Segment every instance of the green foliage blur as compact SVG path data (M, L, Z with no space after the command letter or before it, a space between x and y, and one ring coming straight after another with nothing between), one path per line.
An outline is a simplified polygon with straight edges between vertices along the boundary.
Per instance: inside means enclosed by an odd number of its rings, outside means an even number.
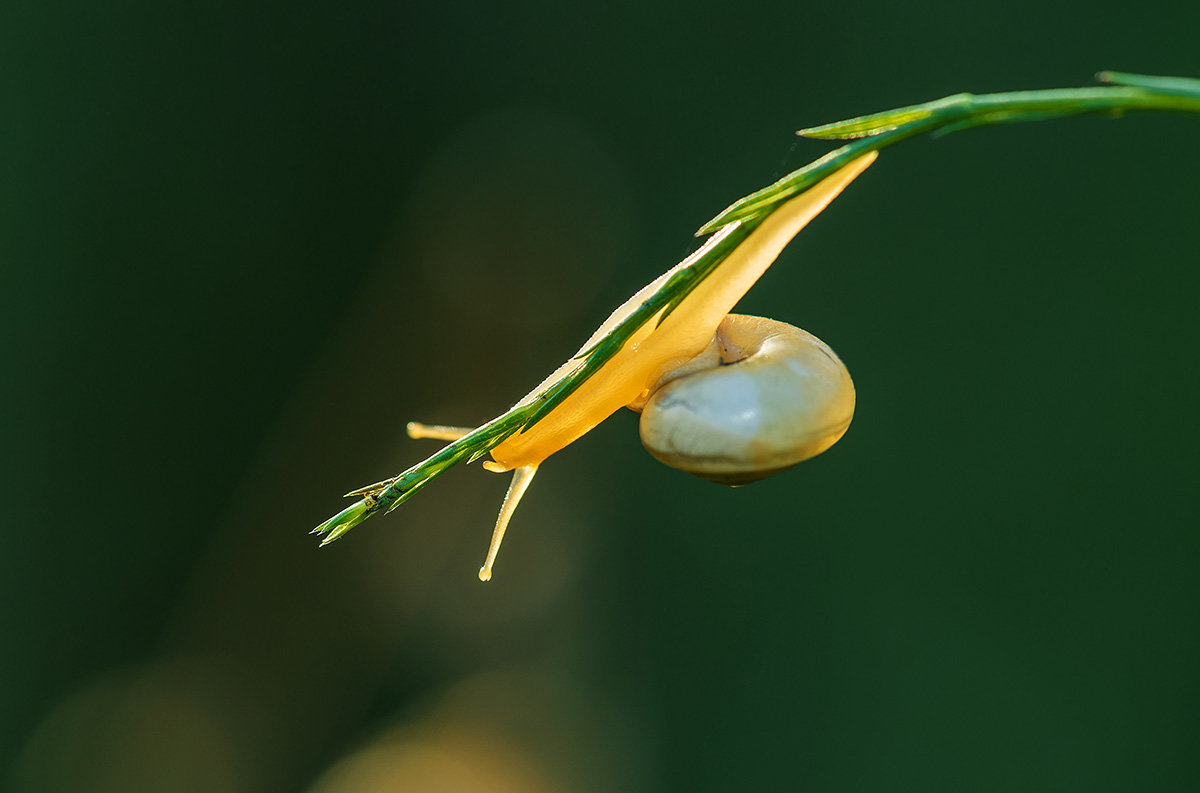
M858 412L848 435L827 454L750 488L725 489L656 464L638 445L635 415L621 414L546 463L516 516L490 584L475 579L506 481L471 466L451 471L399 510L320 552L307 530L340 508L339 494L405 469L437 446L403 438L406 420L475 425L501 412L575 349L616 304L694 249L692 231L730 202L831 149L793 130L956 93L1086 85L1098 69L1199 76L1197 3L766 3L513 4L13 2L0 11L0 474L7 536L0 554L0 788L16 791L192 791L354 793L381 791L1180 791L1200 786L1199 502L1200 117L1075 118L912 141L889 151L798 238L738 309L795 323L827 340L852 369Z

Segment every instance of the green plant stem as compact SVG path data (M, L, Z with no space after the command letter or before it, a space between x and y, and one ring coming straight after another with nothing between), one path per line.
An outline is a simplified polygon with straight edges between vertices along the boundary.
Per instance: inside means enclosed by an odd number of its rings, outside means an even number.
M921 104L801 130L798 134L817 139L852 140L845 145L731 205L698 230L697 237L716 232L665 285L578 359L579 366L529 403L517 406L459 439L395 477L348 494L364 497L312 530L325 536L322 545L332 542L375 513L395 509L440 474L464 460L474 461L516 433L530 429L596 373L646 322L661 321L688 295L776 208L860 156L926 133L946 134L974 127L1038 120L1090 113L1120 114L1135 111L1154 111L1200 113L1200 80L1103 72L1097 78L1115 85L1068 89L1039 90L978 95L960 94Z
M1132 111L1200 112L1200 81L1183 78L1157 78L1108 72L1099 76L1124 85L1014 92L981 95L959 94L922 104L801 130L798 134L815 139L855 139L849 143L770 185L737 201L700 228L698 235L710 233L729 223L770 213L778 206L863 154L927 133L945 134L979 126L1042 120L1089 113L1119 114Z

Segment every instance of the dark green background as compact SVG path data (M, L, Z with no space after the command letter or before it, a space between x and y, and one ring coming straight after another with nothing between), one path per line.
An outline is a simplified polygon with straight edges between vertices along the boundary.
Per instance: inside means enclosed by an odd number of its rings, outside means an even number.
M0 19L0 437L5 535L0 557L0 780L16 791L568 790L573 791L1180 791L1200 786L1200 582L1198 575L1200 117L1088 118L976 131L892 149L794 243L739 309L795 322L828 340L853 370L859 410L850 434L827 455L749 489L727 490L658 465L638 447L635 416L622 414L547 463L517 515L491 585L474 580L505 484L475 467L454 471L400 510L321 552L305 531L340 507L339 493L405 468L434 447L402 438L405 420L477 423L500 412L569 354L614 305L691 250L690 232L731 201L829 150L791 130L953 93L1086 84L1097 69L1200 76L1196 2L1003 3L405 4L371 2L51 3L16 0Z

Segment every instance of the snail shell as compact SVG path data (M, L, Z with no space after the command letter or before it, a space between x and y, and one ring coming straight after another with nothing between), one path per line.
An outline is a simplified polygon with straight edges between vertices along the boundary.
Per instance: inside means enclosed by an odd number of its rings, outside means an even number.
M828 449L846 433L854 413L855 391L849 372L829 346L808 332L785 323L758 317L732 314L725 316L707 350L659 380L641 406L640 432L643 445L660 462L724 485L741 486L787 469Z

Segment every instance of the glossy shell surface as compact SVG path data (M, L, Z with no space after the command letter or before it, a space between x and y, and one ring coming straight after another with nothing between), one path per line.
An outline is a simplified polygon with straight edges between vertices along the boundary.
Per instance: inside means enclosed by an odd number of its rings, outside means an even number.
M645 402L640 423L641 442L654 457L665 464L723 484L747 484L783 470L825 451L844 435L853 417L856 396L850 375L838 356L819 338L786 323L755 317L729 314L716 333L721 358L716 365L665 380Z

